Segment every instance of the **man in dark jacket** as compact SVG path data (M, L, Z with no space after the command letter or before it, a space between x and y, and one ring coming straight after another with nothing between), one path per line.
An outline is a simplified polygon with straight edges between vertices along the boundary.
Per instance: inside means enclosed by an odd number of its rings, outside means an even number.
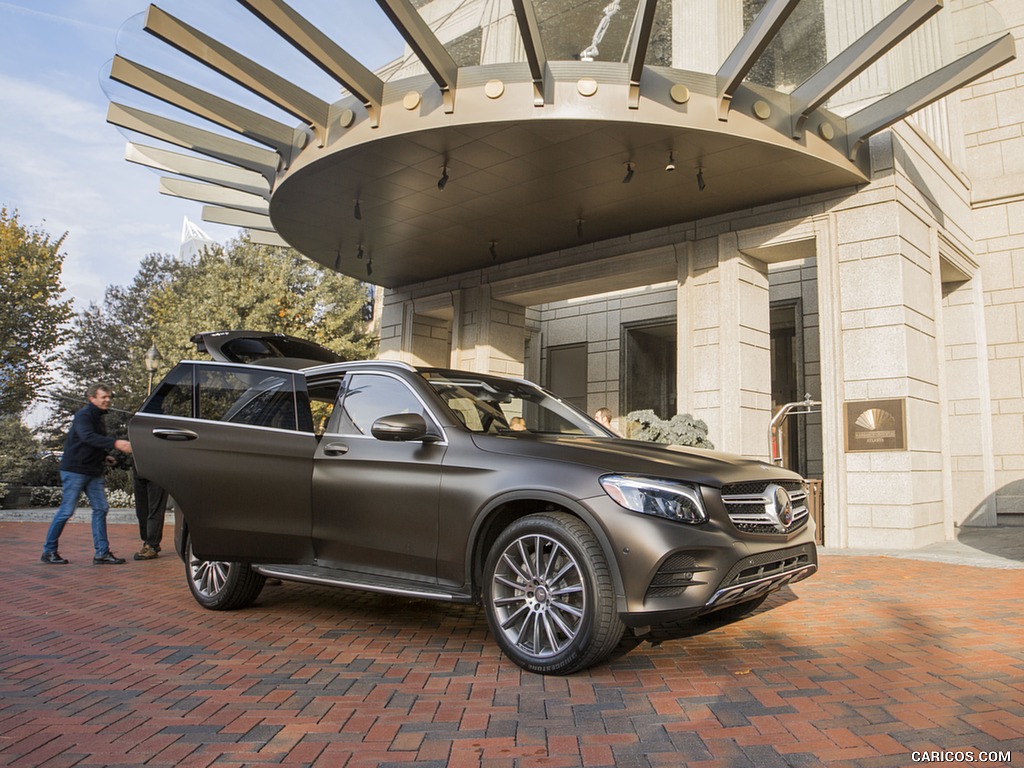
M130 441L113 438L107 435L104 419L112 400L111 388L104 384L91 384L87 390L88 404L76 413L66 440L60 471L63 488L62 503L55 514L48 531L41 561L50 564L65 564L69 562L58 553L58 542L65 525L74 513L80 495L84 490L92 508L92 531L95 550L93 564L123 564L126 560L114 556L110 550L107 535L107 520L108 504L106 498L103 473L108 452L114 449L131 454Z

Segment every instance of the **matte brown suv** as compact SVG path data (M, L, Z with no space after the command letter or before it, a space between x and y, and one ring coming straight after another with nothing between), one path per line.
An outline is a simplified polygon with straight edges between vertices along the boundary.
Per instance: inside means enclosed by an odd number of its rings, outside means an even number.
M257 599L267 577L483 605L493 634L503 651L524 670L565 675L600 662L616 647L628 626L640 635L652 627L711 614L734 617L754 609L772 592L815 573L817 558L802 477L772 465L726 454L620 439L556 396L524 380L380 361L322 363L322 358L287 359L273 345L288 338L263 334L262 345L237 334L201 334L196 341L220 360L182 362L169 373L129 424L138 473L168 489L179 511L178 542L190 590L201 606L221 610L245 607ZM229 354L232 343L250 353L246 356Z

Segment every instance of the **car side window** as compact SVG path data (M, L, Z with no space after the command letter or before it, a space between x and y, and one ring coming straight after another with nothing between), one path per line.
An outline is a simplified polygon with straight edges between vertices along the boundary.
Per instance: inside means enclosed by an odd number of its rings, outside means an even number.
M303 386L302 397L297 402L295 378L293 374L254 368L203 366L198 371L199 419L290 430L301 429L312 432L308 401ZM299 415L299 404L306 410Z
M188 364L179 364L166 376L143 406L141 411L150 414L159 414L171 416L189 418L193 417L193 366Z
M312 430L318 436L324 434L327 429L337 401L341 382L339 378L325 380L308 383L308 398L311 406Z
M371 435L371 428L374 422L381 417L402 413L423 413L423 406L406 383L386 375L366 374L357 374L351 376L345 389L340 406L335 408L330 431L338 434L349 435Z

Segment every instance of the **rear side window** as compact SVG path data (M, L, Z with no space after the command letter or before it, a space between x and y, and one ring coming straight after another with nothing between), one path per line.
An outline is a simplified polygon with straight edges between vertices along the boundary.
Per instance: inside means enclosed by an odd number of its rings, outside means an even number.
M272 371L256 368L249 369L232 367L203 366L198 369L198 386L199 418L206 420L291 430L296 430L299 423L293 374Z
M313 432L314 425L304 378L295 374L256 367L203 365L185 363L178 366L167 376L143 407L142 412L244 425Z
M178 366L169 373L141 408L142 413L157 414L189 418L193 417L193 366L185 364Z

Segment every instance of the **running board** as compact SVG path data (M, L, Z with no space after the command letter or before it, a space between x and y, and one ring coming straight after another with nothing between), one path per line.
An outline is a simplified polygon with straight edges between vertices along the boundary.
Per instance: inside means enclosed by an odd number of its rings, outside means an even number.
M394 581L374 580L353 576L340 576L328 569L313 567L302 567L287 565L259 565L253 564L252 570L269 578L278 578L284 580L335 587L340 587L415 598L449 601L470 601L468 596L403 584Z

